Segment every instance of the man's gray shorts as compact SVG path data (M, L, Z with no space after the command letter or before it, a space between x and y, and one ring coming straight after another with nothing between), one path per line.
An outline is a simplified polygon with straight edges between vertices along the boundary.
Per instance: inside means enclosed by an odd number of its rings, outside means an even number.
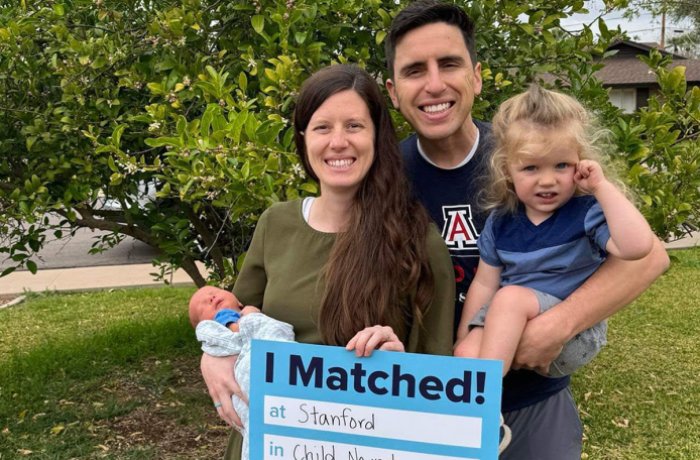
M504 413L505 423L512 429L512 441L499 457L499 460L580 460L582 447L582 428L575 403L569 389L566 388L548 398L533 405L517 410Z
M560 355L551 363L548 377L560 377L569 375L588 363L595 357L606 343L607 327L607 321L602 321L592 327L578 334L571 340L565 344ZM551 295L534 289L528 288L535 293L539 303L539 312L543 313L561 302L561 299ZM483 306L470 322L469 326L483 327L489 304Z

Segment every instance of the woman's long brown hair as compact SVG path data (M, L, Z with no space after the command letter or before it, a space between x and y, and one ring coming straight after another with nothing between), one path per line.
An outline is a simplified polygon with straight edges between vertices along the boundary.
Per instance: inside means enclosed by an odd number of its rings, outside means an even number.
M320 332L326 344L345 345L356 333L369 326L388 325L395 328L420 320L433 295L434 282L426 247L429 218L422 206L411 196L394 128L382 94L375 80L365 71L355 65L333 65L317 72L307 79L299 94L294 112L295 142L304 167L308 175L318 180L308 162L303 134L313 113L331 96L345 90L353 90L366 102L375 127L374 160L355 197L347 229L338 234L324 272L325 289L322 298L319 322Z

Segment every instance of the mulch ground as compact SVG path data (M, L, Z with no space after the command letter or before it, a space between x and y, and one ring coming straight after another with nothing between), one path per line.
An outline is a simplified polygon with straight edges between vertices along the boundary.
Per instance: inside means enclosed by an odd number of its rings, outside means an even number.
M139 401L139 406L123 415L106 420L98 424L98 438L102 438L100 445L105 454L131 451L144 448L151 449L158 460L183 459L218 460L223 456L231 429L219 419L206 400L204 404L192 403L192 394L206 392L196 361L189 358L172 359L174 374L167 391L161 394L154 394L152 390L125 380L115 381L112 389L104 388L105 391L113 391L119 395L119 400L126 402L135 399ZM149 365L146 363L144 371L148 372Z
M0 306L4 305L4 304L8 303L18 297L20 296L18 295L10 295L0 294Z
M180 424L166 413L152 406L138 408L127 415L112 420L109 427L112 434L103 441L106 448L117 452L129 450L138 447L149 447L153 448L158 459L182 459L187 458L203 460L222 459L230 431L223 423L212 417L212 423L198 428Z

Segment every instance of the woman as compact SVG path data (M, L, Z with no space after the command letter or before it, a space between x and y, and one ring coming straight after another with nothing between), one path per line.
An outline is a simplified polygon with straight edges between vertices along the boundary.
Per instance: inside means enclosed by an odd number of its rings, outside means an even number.
M298 342L344 346L359 356L368 356L376 349L450 355L452 350L454 290L453 269L444 243L421 206L410 196L391 119L378 85L364 70L352 65L336 65L319 70L305 82L300 92L294 114L295 139L297 150L307 174L320 183L319 197L275 204L262 214L233 292L243 304L259 306L270 317L292 324ZM231 371L234 358L214 358L204 354L202 361L202 373L220 415L231 424L237 421L230 402L231 393L237 390ZM227 450L226 459L239 459L241 440L234 432Z

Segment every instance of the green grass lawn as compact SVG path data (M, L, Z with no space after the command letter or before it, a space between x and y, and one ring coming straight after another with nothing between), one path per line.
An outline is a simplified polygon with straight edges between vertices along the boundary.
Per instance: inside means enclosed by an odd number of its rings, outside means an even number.
M673 260L671 269L638 300L610 320L608 345L597 359L585 369L573 377L573 388L581 412L585 430L585 458L610 460L663 459L700 459L700 249L675 251L671 253Z
M221 459L229 430L217 419L198 371L199 349L187 319L186 305L193 288L164 287L83 293L34 295L18 306L0 310L0 460L20 458L53 459ZM641 298L610 321L609 345L591 365L573 377L573 387L585 427L584 459L700 459L700 317L700 249L675 252L672 269Z
M187 301L194 288L155 288L68 294L33 295L23 304L0 311L0 459L30 458L45 459L82 459L97 458L130 459L220 459L229 431L217 418L198 371L199 348L187 318Z

